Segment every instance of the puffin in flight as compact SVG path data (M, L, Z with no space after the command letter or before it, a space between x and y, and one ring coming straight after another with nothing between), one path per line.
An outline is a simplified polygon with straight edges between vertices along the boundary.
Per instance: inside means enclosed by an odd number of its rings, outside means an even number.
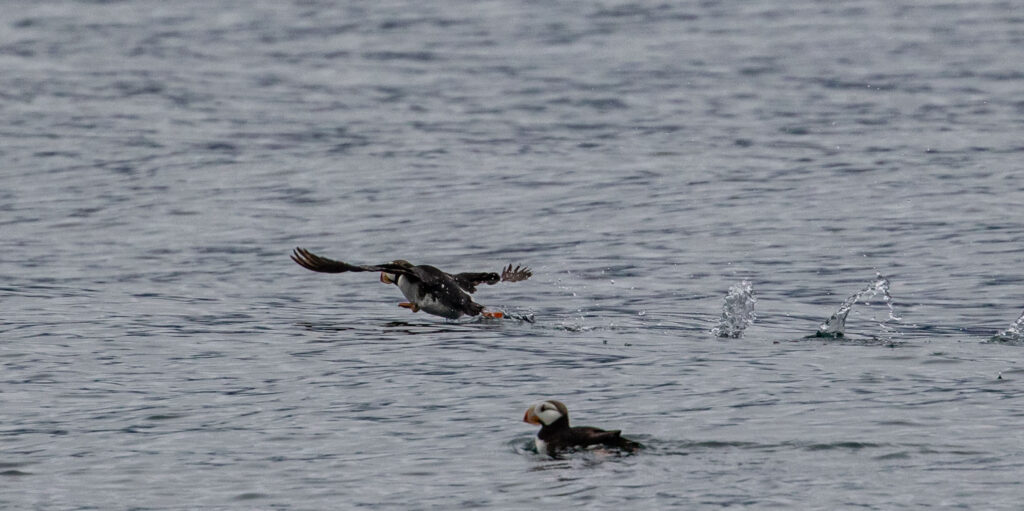
M525 280L532 275L530 268L508 265L501 273L485 272L450 274L430 265L414 265L403 259L372 266L353 265L316 255L303 248L296 248L291 255L292 260L309 270L326 273L361 272L381 272L380 279L383 283L397 285L408 301L397 304L414 312L422 311L450 319L457 319L463 315L474 316L481 315L488 318L500 318L504 316L502 312L485 312L483 305L474 302L470 294L476 292L476 286L482 284L492 285L502 281L513 282Z
M621 436L621 432L617 430L608 431L597 428L584 426L578 427L570 427L567 407L559 401L553 400L547 400L529 407L524 414L523 422L542 426L535 440L536 449L538 453L546 453L552 457L556 457L559 452L576 447L585 448L593 446L602 446L615 448L628 452L633 452L642 447L639 443Z

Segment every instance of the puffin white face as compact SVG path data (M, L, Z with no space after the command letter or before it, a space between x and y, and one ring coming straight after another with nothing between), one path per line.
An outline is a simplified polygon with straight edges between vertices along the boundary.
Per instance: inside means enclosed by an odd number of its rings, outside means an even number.
M524 421L531 424L547 426L558 420L563 416L567 417L568 413L565 405L557 401L550 400L542 402L534 405L529 408L524 415Z

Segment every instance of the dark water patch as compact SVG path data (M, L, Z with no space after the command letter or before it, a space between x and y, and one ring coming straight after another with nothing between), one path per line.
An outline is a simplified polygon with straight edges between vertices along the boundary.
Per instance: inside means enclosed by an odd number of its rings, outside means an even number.
M796 339L791 339L785 342L798 343L806 343L818 341L824 344L843 346L851 346L874 347L897 348L908 346L911 342L906 340L894 341L889 339L867 336L842 334L844 335L813 335Z
M472 330L462 326L470 324L467 322L456 322L439 320L439 323L414 323L402 321L393 321L382 324L382 331L390 333L399 333L407 335L429 335L441 333L460 333L471 332Z
M163 414L156 414L150 415L144 418L144 420L153 421L161 421L178 419L188 417L188 414L180 413L165 413Z
M766 443L742 441L719 441L713 440L691 441L677 441L657 440L645 437L641 435L635 435L647 448L641 452L651 455L692 455L696 453L725 450L760 452L774 452L792 450L811 452L830 451L845 451L856 452L861 450L887 448L892 446L878 443L846 441L819 443L794 441L778 443Z
M855 451L865 449L872 449L884 447L883 445L872 443L860 442L840 441L842 442L820 443L810 444L804 445L800 445L800 448L810 451L847 450Z
M239 501L243 501L262 500L272 498L272 496L268 494L256 492L249 492L245 493L239 494L232 498L232 500Z
M885 426L915 427L922 427L926 426L926 424L914 421L902 420L883 420L877 422L878 425Z
M374 52L365 52L361 55L367 60L390 61L401 61L406 60L416 62L428 62L442 59L434 52L424 51L408 51L404 52L396 51L376 51Z
M592 108L599 111L604 111L622 109L628 109L629 107L627 103L620 99L616 98L602 98L598 99L588 99L580 100L576 103L579 106Z
M174 357L169 360L176 360L174 361L183 360L191 360L210 359L223 358L227 356L224 352L212 351L202 351L204 352L195 353L180 357Z
M420 18L397 19L392 19L382 22L378 25L381 30L409 29L421 25L427 25L440 28L447 28L470 23L469 20L452 18Z
M228 142L216 141L203 143L200 147L206 152L210 152L229 153L233 154L238 153L239 149L236 145Z
M17 427L14 428L3 430L4 434L13 436L22 435L38 435L61 436L65 436L69 434L69 431L62 429L47 429L31 428Z
M300 358L307 357L320 357L327 354L327 350L306 350L308 351L292 352L291 356ZM312 342L325 342L321 340L311 341Z
M948 364L956 364L964 362L959 359L955 358L937 357L925 359L919 362L926 365L935 364L941 364L939 365Z
M355 330L358 328L357 327L344 324L325 323L321 322L314 323L310 322L300 322L295 325L306 330L317 332L341 332ZM315 342L322 342L320 341L312 341Z
M911 453L904 451L899 451L897 452L889 453L877 456L876 455L873 459L877 461L906 460L911 459L912 457Z

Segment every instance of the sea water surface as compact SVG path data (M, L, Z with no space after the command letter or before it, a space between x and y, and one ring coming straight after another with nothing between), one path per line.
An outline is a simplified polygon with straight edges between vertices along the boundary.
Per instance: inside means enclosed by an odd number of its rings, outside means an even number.
M586 2L53 1L0 5L0 508L50 510L563 508L1018 509L1024 499L1024 343L1011 327L1024 309L1024 18L1013 1ZM529 281L481 287L475 299L512 319L447 321L397 307L402 295L370 274L325 275L304 270L287 257L295 246L357 264L402 258L452 271L494 271L511 262L531 266ZM574 423L617 429L648 446L638 454L576 453L554 461L531 451L536 428L521 421L527 406L546 397L567 403ZM839 338L808 338L858 292ZM725 302L745 318L725 317L734 336L718 337ZM890 298L868 290L883 278Z

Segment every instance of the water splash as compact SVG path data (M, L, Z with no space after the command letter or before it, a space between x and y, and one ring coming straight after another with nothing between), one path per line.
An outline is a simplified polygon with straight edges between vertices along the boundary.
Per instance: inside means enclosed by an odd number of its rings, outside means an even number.
M753 293L752 284L748 281L743 281L732 286L724 300L722 312L718 325L710 330L713 335L724 338L740 338L746 327L753 323L756 318L755 305L757 300Z
M505 318L509 320L516 320L534 324L536 320L536 312L529 308L510 307L503 309Z
M1015 322L1010 327L1003 331L998 333L990 339L990 342L1010 344L1020 344L1024 345L1024 312L1022 312Z
M483 322L483 323L509 320L530 323L535 323L536 319L535 311L530 308L511 306L489 306L488 309L491 312L497 312L501 314L502 318L486 318L481 315L463 319L462 322Z
M882 298L888 309L888 317L881 320L873 318L883 330L887 339L891 341L892 336L898 333L892 326L888 325L889 320L898 321L903 319L896 315L893 305L893 301L890 291L890 282L886 277L876 272L875 278L868 286L848 297L839 308L830 318L820 325L814 337L839 338L844 336L846 320L854 305L866 298L871 298L881 294Z

